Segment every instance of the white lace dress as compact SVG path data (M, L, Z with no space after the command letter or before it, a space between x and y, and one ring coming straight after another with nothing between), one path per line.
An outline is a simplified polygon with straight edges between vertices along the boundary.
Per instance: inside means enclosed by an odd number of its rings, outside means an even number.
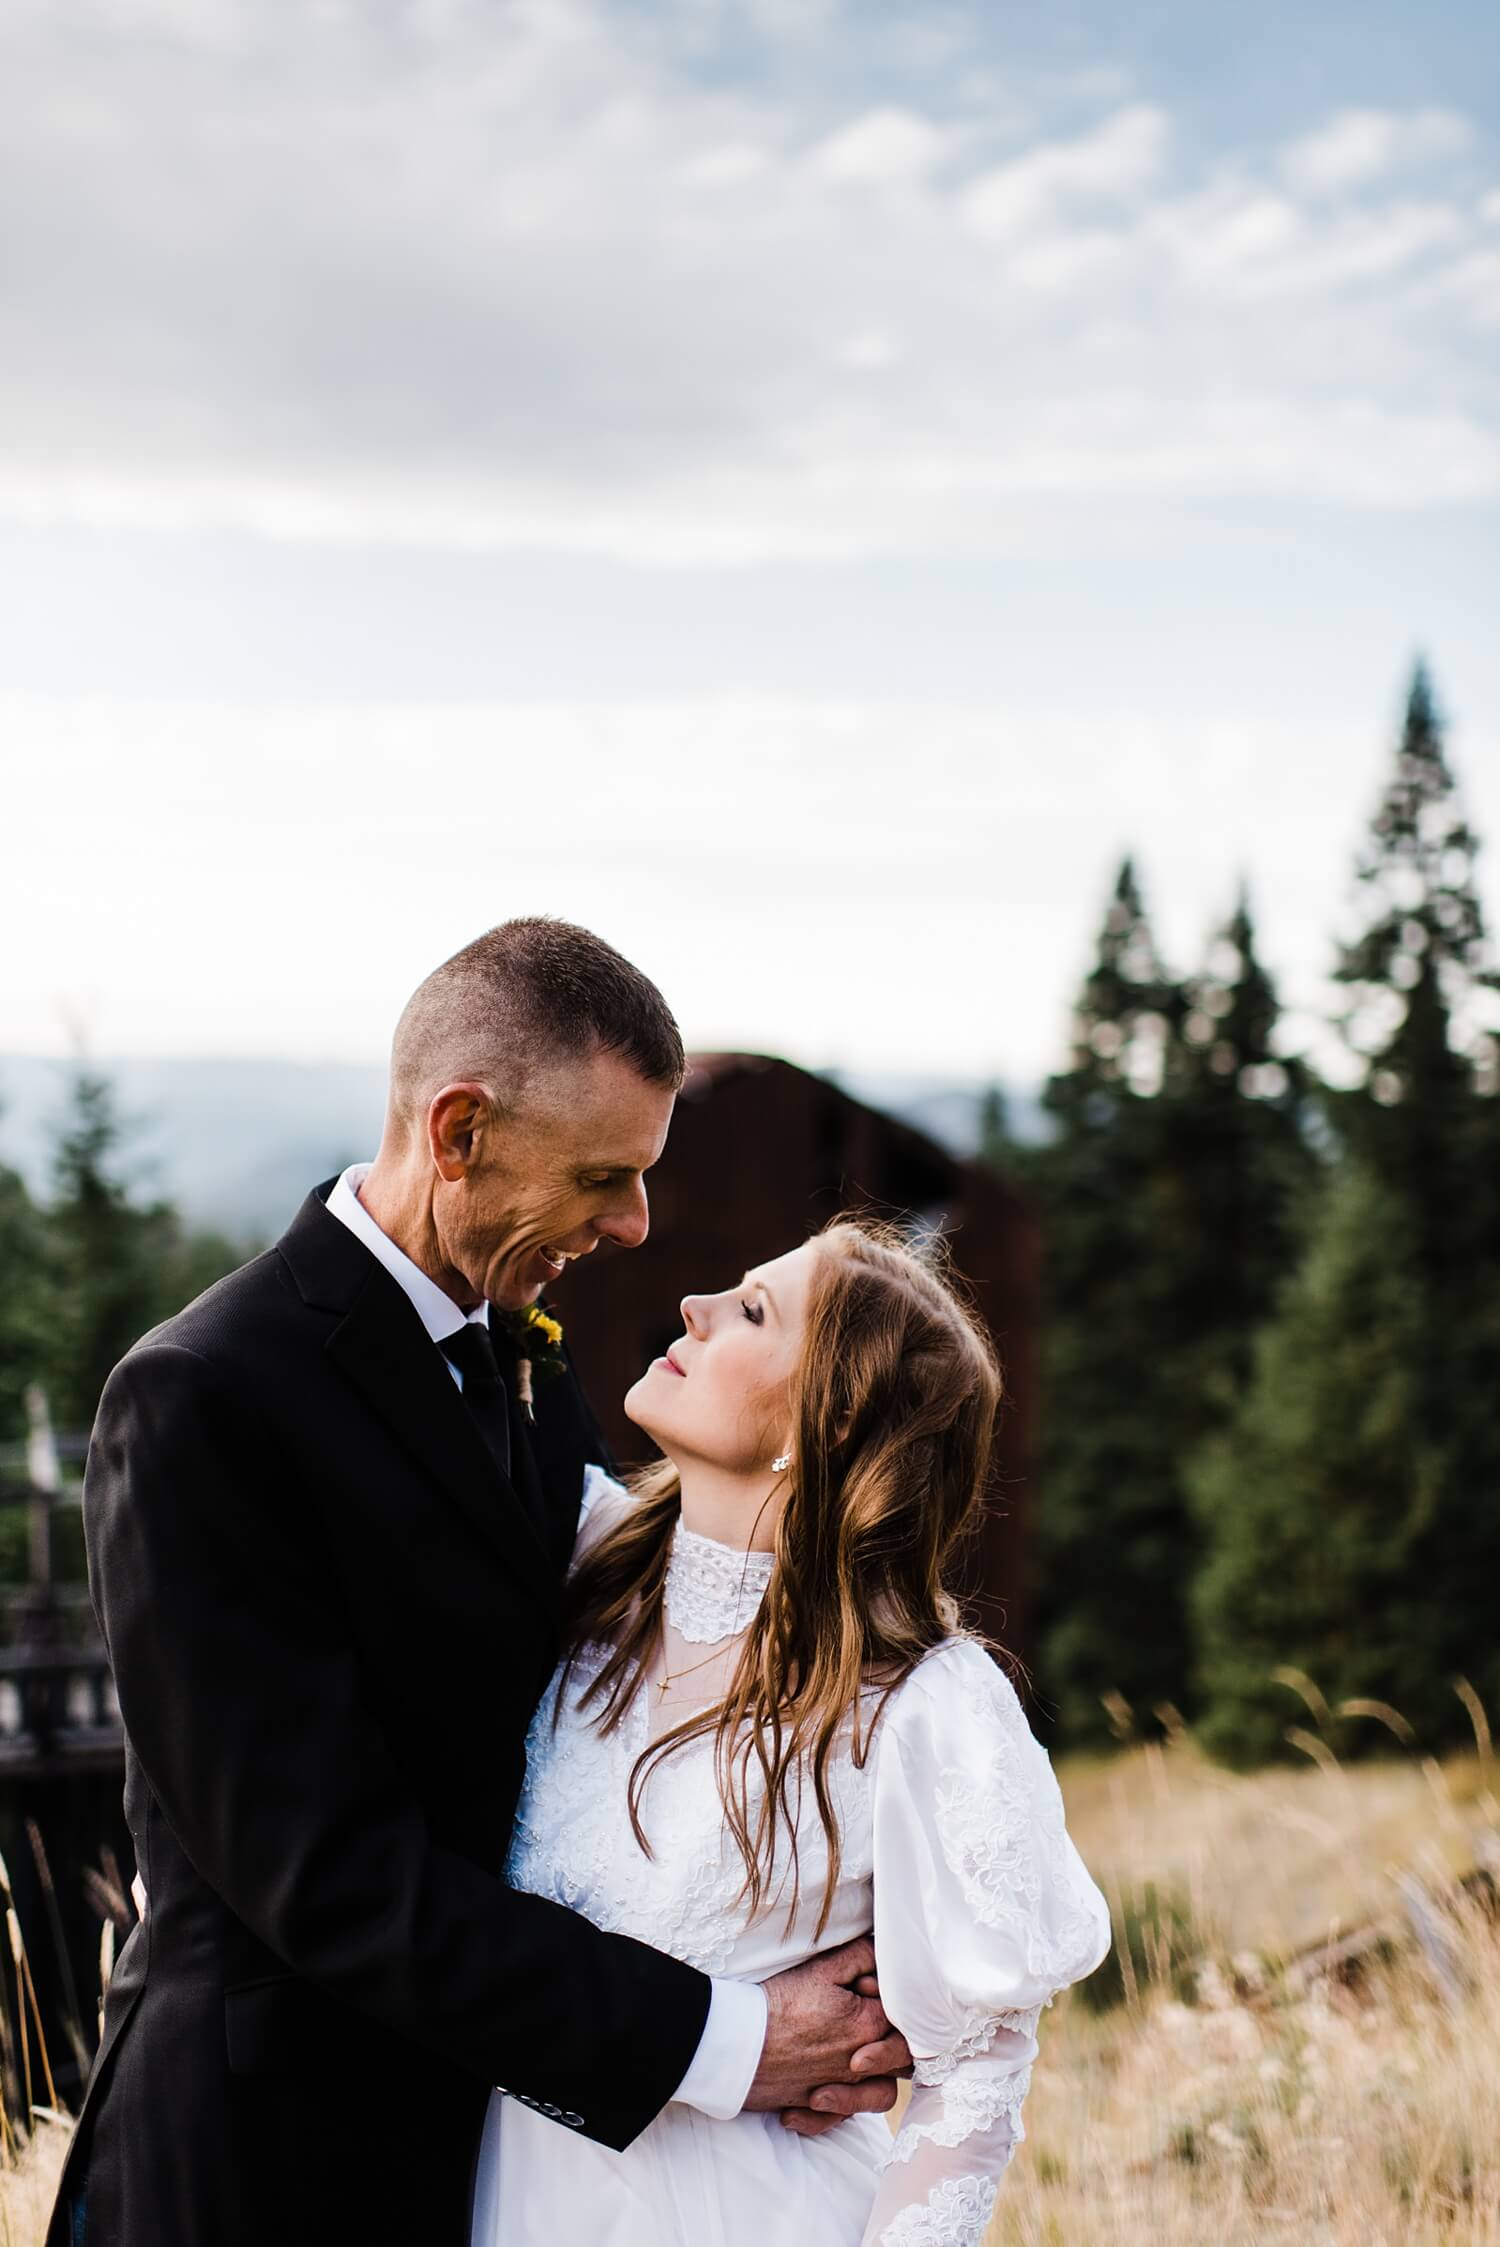
M818 2140L799 2139L763 2113L717 2122L674 2102L622 2153L582 2138L498 2092L490 2103L476 2180L472 2247L936 2247L978 2247L1021 2128L1041 2008L1098 1964L1110 1945L1108 1909L1067 1834L1057 1781L1009 1682L977 1644L956 1637L933 1649L890 1699L862 1769L845 1754L833 1771L843 1861L829 1924L815 1940L828 1854L810 1787L799 1822L800 1898L788 1925L790 1884L752 1919L737 1898L743 1875L715 1787L711 1739L674 1752L650 1776L641 1805L650 1857L631 1833L625 1785L640 1750L694 1706L715 1699L769 1580L772 1562L677 1528L666 1584L665 1691L652 1679L615 1735L603 1739L575 1704L601 1657L581 1661L554 1730L556 1678L531 1728L527 1775L509 1867L511 1881L714 1974L761 1980L873 1927L884 2006L915 2055L913 2094L897 2136L880 2116L856 2116ZM590 1468L580 1551L630 1502L621 1488Z

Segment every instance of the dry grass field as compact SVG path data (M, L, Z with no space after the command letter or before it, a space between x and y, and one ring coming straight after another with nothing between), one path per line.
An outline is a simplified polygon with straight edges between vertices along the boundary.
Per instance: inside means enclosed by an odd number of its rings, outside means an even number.
M1486 1883L1458 1884L1479 1865L1500 1873L1500 1815L1482 1723L1479 1752L1437 1764L1413 1756L1343 1769L1307 1735L1308 1765L1239 1777L1206 1765L1186 1739L1062 1770L1072 1829L1113 1907L1125 1996L1101 2014L1072 1992L1044 2018L1024 2144L1004 2184L988 2247L1231 2247L1278 2238L1317 2247L1500 2247L1500 1930ZM1140 1931L1128 1946L1118 1940L1127 1919Z
M1042 2052L1026 2114L1027 2139L1007 2177L987 2247L1230 2247L1273 2239L1329 2247L1500 2247L1500 1932L1482 1884L1460 1885L1477 1865L1500 1869L1500 1813L1483 1726L1478 1751L1437 1765L1410 1754L1344 1769L1308 1733L1306 1766L1235 1777L1203 1762L1187 1738L1060 1767L1073 1832L1116 1912L1118 2001L1100 2010L1072 1992L1043 2018ZM29 2135L10 2117L0 2178L0 2247L37 2247L65 2137L60 2124L40 2120ZM13 2023L18 1984L11 1972L6 1993Z
M30 2143L17 2149L13 2140L7 2143L5 2167L0 2176L0 2240L4 2247L42 2247L54 2191L66 2148L67 2131L59 2125L40 2124Z

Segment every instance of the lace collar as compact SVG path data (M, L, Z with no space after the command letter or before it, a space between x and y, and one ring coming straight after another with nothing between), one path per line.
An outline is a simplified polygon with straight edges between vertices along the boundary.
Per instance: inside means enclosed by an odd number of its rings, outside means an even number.
M685 1641L697 1644L715 1643L745 1630L759 1608L774 1569L774 1554L734 1548L692 1531L679 1521L674 1532L664 1591L666 1620Z

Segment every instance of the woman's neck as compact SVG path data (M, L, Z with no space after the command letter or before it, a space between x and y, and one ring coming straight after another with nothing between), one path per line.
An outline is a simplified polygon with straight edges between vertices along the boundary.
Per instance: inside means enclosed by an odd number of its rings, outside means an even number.
M738 1550L772 1552L785 1496L773 1492L774 1480L766 1468L750 1475L731 1472L702 1461L677 1462L681 1491L681 1520L687 1530Z

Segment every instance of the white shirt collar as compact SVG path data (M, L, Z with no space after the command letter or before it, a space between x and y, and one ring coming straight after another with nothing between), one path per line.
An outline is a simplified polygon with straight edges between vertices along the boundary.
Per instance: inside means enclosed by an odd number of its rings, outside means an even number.
M467 1314L383 1232L360 1200L358 1191L372 1166L367 1162L347 1167L333 1187L326 1205L328 1212L346 1226L400 1285L432 1340L439 1344L469 1323L489 1326L489 1304L484 1302Z

